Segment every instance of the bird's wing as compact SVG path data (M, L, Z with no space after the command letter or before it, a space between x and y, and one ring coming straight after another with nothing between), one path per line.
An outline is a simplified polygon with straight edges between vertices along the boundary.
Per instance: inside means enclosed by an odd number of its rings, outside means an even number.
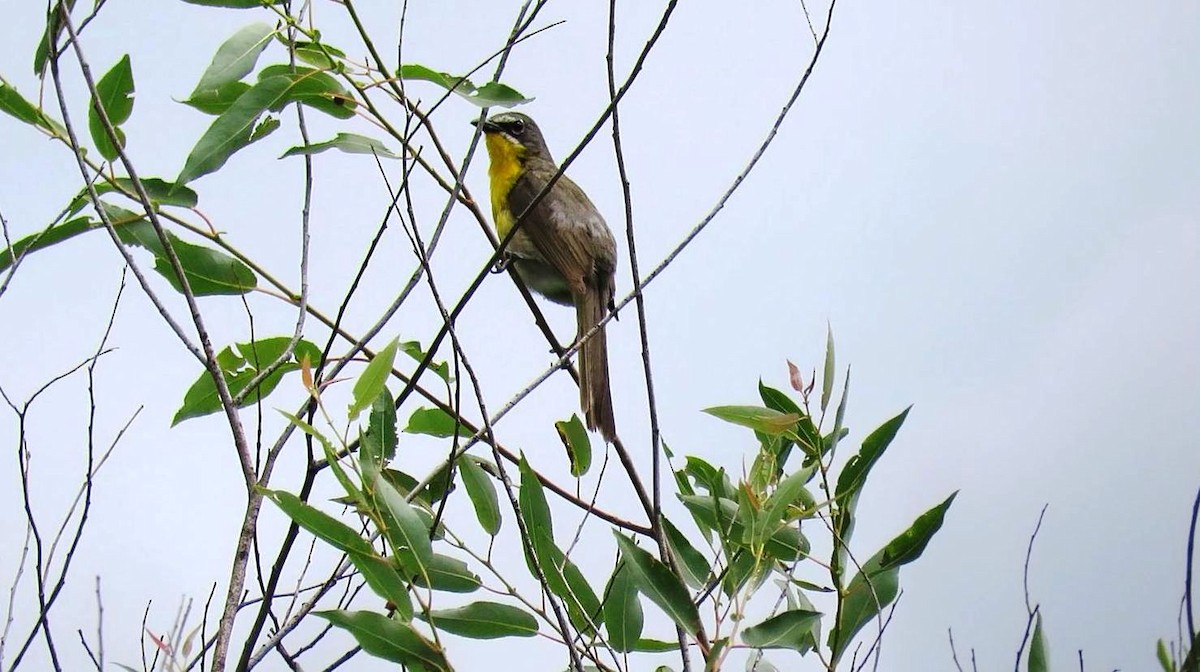
M562 274L574 292L582 292L587 287L608 289L615 266L615 242L602 217L583 191L566 176L562 176L520 226L545 260ZM558 169L551 166L530 166L509 192L509 206L515 218L524 211Z

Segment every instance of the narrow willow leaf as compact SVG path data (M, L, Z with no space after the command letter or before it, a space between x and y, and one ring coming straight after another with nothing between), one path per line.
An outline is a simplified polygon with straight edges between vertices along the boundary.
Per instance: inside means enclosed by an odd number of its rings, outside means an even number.
M601 609L601 602L580 570L556 545L551 537L546 534L544 530L533 528L531 532L533 549L543 573L547 586L553 594L562 598L567 608L570 621L580 632L590 636L594 633L600 619Z
M687 585L695 589L699 589L705 586L711 578L712 570L704 555L698 551L669 519L662 517L660 521L665 534L668 548L675 560L675 564L679 569Z
M544 492L543 487L532 467L522 451L520 458L519 469L521 476L519 491L519 501L520 513L525 522L527 528L544 532L549 538L553 540L553 523L551 513Z
M241 97L252 88L249 83L238 81L229 83L216 89L193 94L190 98L181 102L195 109L206 114L218 116L228 111L235 103Z
M169 231L165 231L166 237L171 244L193 294L197 296L226 295L241 295L252 291L257 285L256 274L242 262L223 252L184 241ZM104 210L112 222L119 238L124 244L144 248L154 256L156 271L166 279L176 291L183 292L183 286L174 269L160 238L149 221L130 211L108 203L103 203Z
M264 67L258 76L260 81L277 77L285 77L293 83L286 96L269 107L270 111L279 112L289 103L297 102L342 120L354 117L357 104L348 91L343 87L335 76L321 69L280 64Z
M34 60L34 72L39 77L44 76L46 66L48 62L51 46L56 44L64 29L64 25L60 18L61 13L65 7L66 14L71 14L76 4L76 0L60 0L54 3L47 13L47 26L37 44Z
M228 346L218 355L218 364L231 395L240 395L264 368L272 364L284 353L292 338L285 336L278 336ZM183 402L172 420L172 426L189 419L214 413L222 409L221 401L211 374L203 369L185 394ZM296 344L290 357L247 394L239 407L244 407L254 404L274 391L287 373L300 370L300 361L307 357L311 363L320 359L320 349L309 341L301 339Z
M832 393L835 371L835 355L834 340L831 327L827 327L827 342L822 379L822 390L820 407L823 413L827 408Z
M1037 614L1033 633L1031 639L1027 662L1027 668L1028 672L1048 672L1048 652L1042 622L1042 615L1039 609Z
M259 57L270 43L276 31L272 25L262 22L256 22L243 27L236 32L221 45L197 84L189 99L211 95L240 80L253 71Z
M700 618L696 607L683 583L670 570L667 566L644 550L638 547L629 539L622 534L614 530L615 535L623 557L632 571L631 577L639 591L657 605L674 621L681 626L689 633L696 633L700 627Z
M854 577L847 588L838 625L830 634L828 643L836 661L847 650L855 634L865 625L879 615L880 611L893 602L899 593L899 570L894 569L870 572L865 565L864 570Z
M1157 643L1156 652L1158 661L1163 672L1175 672L1173 662L1165 641L1160 638Z
M499 507L497 491L488 475L475 459L468 455L463 455L459 460L460 471L466 491L475 511L477 519L485 532L494 537L500 530L502 520Z
M639 652L655 653L672 652L679 650L679 645L677 641L666 641L643 638L636 643L633 650ZM664 666L660 666L654 669L657 672L674 672L671 668Z
M587 431L577 414L573 414L570 420L556 422L555 427L567 453L571 464L570 473L577 478L586 474L590 467L592 459L592 449Z
M141 178L142 187L155 205L174 205L187 208L194 208L198 202L198 195L193 189L158 178ZM112 193L120 193L134 199L140 198L133 179L120 177L112 181L93 185L97 195ZM91 196L87 189L83 189L68 206L68 216L73 216L91 204Z
M837 628L830 633L829 645L833 652L835 660L846 651L856 633L895 600L899 592L899 568L919 558L930 539L940 529L945 513L956 495L952 495L944 501L923 514L904 532L892 540L863 564L860 570L847 586Z
M307 41L295 41L293 50L299 60L323 70L333 70L339 67L346 56L345 52L330 45L326 44Z
M834 427L824 445L825 451L831 454L835 451L838 444L844 436L846 432L844 425L844 418L847 405L848 395L850 380L850 369L847 367L842 393L836 410Z
M387 147L383 142L369 137L352 133L340 132L332 139L326 141L293 147L287 150L280 158L301 155L310 155L324 152L332 149L352 154L362 154L398 160L400 156Z
M352 400L348 410L348 417L350 421L354 421L362 411L370 407L385 388L387 379L391 374L397 348L397 340L393 339L373 357L355 382L352 393Z
M127 54L96 83L96 94L89 109L88 122L90 134L101 156L110 161L118 157L118 147L123 148L125 143L125 135L119 127L128 120L131 115L133 107L134 80L129 56ZM113 143L104 126L97 108L103 108L115 132L117 143Z
M781 527L787 523L789 515L789 510L796 501L801 498L805 490L804 486L810 475L805 471L798 471L782 480L757 514L754 523L754 527L751 531L749 543L756 546L763 544Z
M291 493L280 490L265 490L261 493L273 502L290 518L304 529L342 552L367 556L376 555L374 548L354 529L344 523L303 501Z
M406 621L412 620L413 608L408 591L408 585L391 561L374 553L368 555L357 553L350 553L346 556L360 573L367 584L376 594L394 606L398 614Z
M945 514L957 496L957 490L943 502L919 516L907 530L887 544L881 552L879 565L883 568L898 567L909 563L920 557L929 542L943 524Z
M420 407L411 414L404 432L410 434L428 435L440 438L447 438L453 436L457 433L461 435L462 429L452 416L440 408Z
M56 137L66 137L66 132L62 125L48 116L43 111L23 97L15 88L0 78L0 111L9 115L23 122L37 127Z
M718 406L704 409L704 412L731 423L751 428L769 435L779 435L793 429L802 416L795 413L782 413L770 408L755 406Z
M857 493L861 488L870 470L886 450L904 422L912 406L886 422L866 437L858 454L850 458L839 476L835 492L838 499L846 498Z
M469 79L434 70L420 64L408 64L400 66L399 75L404 79L426 81L436 84L459 95L470 102L480 107L490 107L494 106L511 107L530 102L533 98L527 98L511 87L502 83L492 82L476 87Z
M15 259L28 253L43 249L64 241L85 232L103 227L101 223L86 217L79 217L53 226L42 231L22 238L13 243L11 247L0 250L0 273L15 264Z
M286 66L272 66L259 75L271 72L238 96L213 122L193 147L176 182L184 184L217 170L235 153L278 127L278 120L268 121L266 127L258 125L259 118L267 111L278 111L291 102L300 102L337 116L353 115L353 101L348 98L343 88L329 74L306 68L293 73Z
M437 629L474 639L492 639L504 637L532 637L538 633L538 622L532 614L520 608L500 603L482 601L473 602L458 608L433 610L423 617Z
M373 656L428 672L451 672L452 668L441 649L418 632L410 625L373 612L331 610L314 612L316 616L323 618L350 633L364 650Z
M426 359L427 354L421 347L419 341L407 341L400 344L401 351L408 355L415 361L419 363ZM447 362L443 361L439 362L431 362L428 367L432 371L441 378L444 382L449 383L453 382L453 379L449 372L449 366Z
M428 529L414 508L383 476L377 476L374 485L374 491L381 509L389 515L383 516L384 527L381 531L391 546L393 553L409 571L419 576L427 576L433 553Z
M632 581L627 563L620 563L605 589L602 610L605 627L609 637L608 641L615 651L623 653L633 651L642 633L644 618L636 587Z
M362 460L371 463L376 471L380 470L395 457L398 442L396 426L397 422L394 399L385 385L371 405L368 420L368 426L362 437L360 444L360 456Z
M811 648L812 627L823 615L819 612L801 609L796 609L783 612L743 631L742 638L746 645L757 648L783 648L801 651Z
M440 591L455 593L470 593L478 589L482 584L480 577L472 572L464 561L450 556L434 553L427 568L427 577L419 574L413 576L414 584Z
M274 4L274 0L183 0L185 3L203 6L227 8L244 9L256 8Z

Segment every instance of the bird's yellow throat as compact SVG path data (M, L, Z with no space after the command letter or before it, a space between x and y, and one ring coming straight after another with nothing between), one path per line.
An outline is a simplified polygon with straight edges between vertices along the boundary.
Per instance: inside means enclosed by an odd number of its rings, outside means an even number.
M507 235L514 222L514 215L508 207L507 198L510 190L524 170L523 159L525 148L497 133L489 133L484 137L490 160L489 174L492 210L498 236L502 238Z

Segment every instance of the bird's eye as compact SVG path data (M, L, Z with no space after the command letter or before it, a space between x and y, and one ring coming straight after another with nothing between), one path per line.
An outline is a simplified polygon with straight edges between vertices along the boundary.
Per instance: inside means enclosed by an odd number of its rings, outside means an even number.
M513 121L511 125L512 130L515 135L519 135L523 133L525 128L525 125L523 121L518 119Z

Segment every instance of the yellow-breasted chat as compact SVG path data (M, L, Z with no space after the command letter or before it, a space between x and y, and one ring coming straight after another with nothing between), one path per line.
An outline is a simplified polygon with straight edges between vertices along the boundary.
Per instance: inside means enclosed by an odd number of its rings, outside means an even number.
M576 307L577 339L586 334L612 310L615 287L616 241L600 213L580 187L563 174L524 219L506 249L507 259L528 287L556 303ZM483 130L490 161L489 173L492 210L498 235L503 241L519 218L559 171L540 130L531 117L517 112L506 112L473 122ZM615 441L616 433L610 388L605 329L601 328L580 346L579 366L581 407L589 430L598 430L607 442Z

